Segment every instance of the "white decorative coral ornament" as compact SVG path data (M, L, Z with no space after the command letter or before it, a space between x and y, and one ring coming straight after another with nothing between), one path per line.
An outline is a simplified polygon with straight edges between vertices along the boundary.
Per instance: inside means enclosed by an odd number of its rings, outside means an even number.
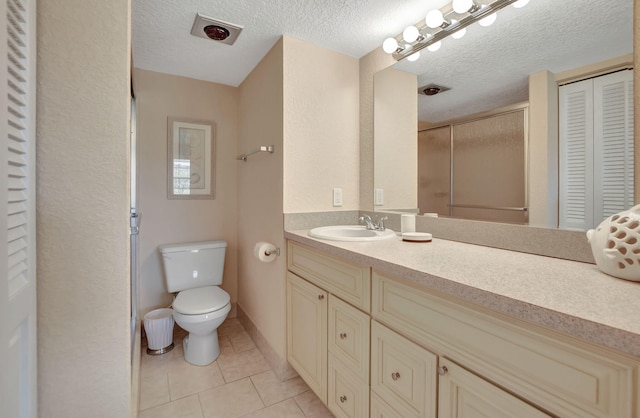
M595 229L587 230L587 237L592 249L594 258L599 269L605 273L615 277L633 281L640 281L640 204L629 210L621 212L606 219Z

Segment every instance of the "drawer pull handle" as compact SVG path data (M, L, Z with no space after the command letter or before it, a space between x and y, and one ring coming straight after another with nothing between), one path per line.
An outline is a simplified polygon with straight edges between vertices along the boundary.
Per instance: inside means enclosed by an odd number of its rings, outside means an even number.
M341 403L345 403L347 401L347 397L343 395L342 397L341 395L339 399Z
M340 333L340 339L344 340L345 339L347 338L347 334L345 333Z
M319 296L318 294L318 299L321 300L325 299L324 298L324 295L320 294Z
M395 381L396 381L400 378L400 374L397 372L393 372L391 375L392 379Z
M440 366L442 367L438 367L437 371L440 376L443 376L448 373L448 370L446 366Z

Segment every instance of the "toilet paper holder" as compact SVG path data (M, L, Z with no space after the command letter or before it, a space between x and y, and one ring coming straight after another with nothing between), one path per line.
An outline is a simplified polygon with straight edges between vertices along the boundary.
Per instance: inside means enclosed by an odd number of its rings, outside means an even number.
M280 248L278 247L276 247L275 250L268 250L264 251L265 255L269 256L273 254L277 254L275 255L280 256Z

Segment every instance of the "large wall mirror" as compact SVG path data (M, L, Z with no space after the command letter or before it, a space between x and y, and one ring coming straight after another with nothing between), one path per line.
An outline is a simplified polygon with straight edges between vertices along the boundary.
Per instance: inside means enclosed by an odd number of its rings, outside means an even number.
M407 211L421 213L430 212L419 199L418 186L425 181L425 164L418 166L418 154L426 153L418 139L418 131L429 129L432 134L443 137L438 155L432 149L427 167L434 168L447 160L452 161L452 167L440 169L461 178L465 175L486 187L486 192L475 184L469 189L480 197L480 206L491 206L491 202L481 200L501 185L500 178L521 185L521 192L510 201L496 204L499 209L487 209L484 217L475 217L478 212L475 208L448 212L446 216L492 221L491 212L524 209L523 214L506 221L496 218L498 222L523 223L536 226L581 229L580 224L563 226L558 214L562 199L562 147L559 143L559 86L572 85L586 79L620 71L630 72L633 61L633 0L563 0L533 0L523 8L507 7L499 11L496 22L488 28L473 24L461 39L445 38L440 49L434 52L424 49L416 61L403 60L374 76L375 121L374 140L374 191L376 211ZM464 147L466 137L484 133L485 138L479 141L498 151L497 162L521 159L521 173L511 174L494 169L497 165L481 154L489 148ZM506 128L523 136L522 144L502 143L500 137ZM419 90L434 85L442 91L434 95L418 94ZM633 172L633 150L625 150L626 156ZM476 159L477 166L462 162L469 156ZM436 179L429 177L427 181L454 182L449 178ZM453 206L450 196L444 196L445 205ZM448 131L438 132L433 129L447 127ZM626 92L632 98L632 84ZM463 164L467 172L459 172ZM514 154L501 153L507 149ZM633 125L628 131L632 136Z

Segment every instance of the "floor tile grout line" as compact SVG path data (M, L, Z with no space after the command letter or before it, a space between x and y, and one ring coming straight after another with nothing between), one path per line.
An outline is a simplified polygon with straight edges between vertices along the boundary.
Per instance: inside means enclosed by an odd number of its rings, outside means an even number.
M263 398L253 380L252 377L258 375L256 374L249 376L249 379L251 383L263 404L265 408L268 406L266 402Z
M197 398L198 396L198 401L200 409L201 415L202 418L205 418L204 409L202 405L202 401L200 395L203 391L201 391L196 394Z

